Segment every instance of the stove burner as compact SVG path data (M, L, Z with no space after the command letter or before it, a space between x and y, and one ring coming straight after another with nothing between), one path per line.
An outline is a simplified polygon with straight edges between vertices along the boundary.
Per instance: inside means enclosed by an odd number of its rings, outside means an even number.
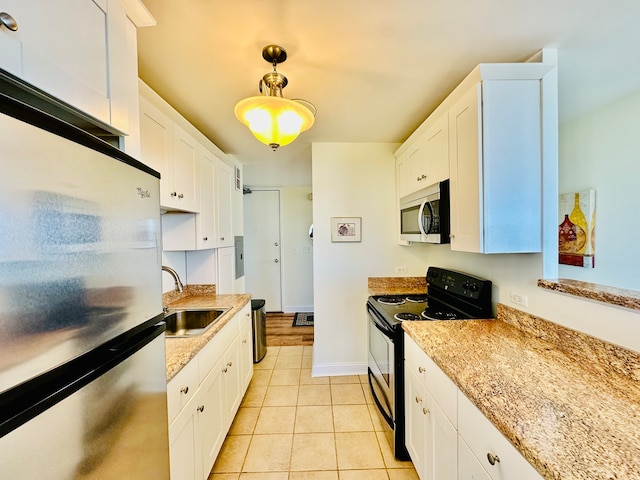
M414 321L421 320L421 316L413 313L407 312L402 312L394 315L395 320L410 321Z
M383 304L390 305L400 305L405 303L405 299L401 297L397 296L384 296L377 298L378 302Z
M455 313L450 311L434 310L435 311L429 310L424 310L421 315L422 317L428 320L455 320L459 317Z
M426 294L424 295L407 295L405 299L409 302L419 303L423 303L427 302L427 296Z

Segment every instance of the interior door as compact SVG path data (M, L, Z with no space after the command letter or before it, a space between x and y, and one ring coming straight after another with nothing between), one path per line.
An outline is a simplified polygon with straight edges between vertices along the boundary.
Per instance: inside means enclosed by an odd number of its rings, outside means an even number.
M265 310L275 312L282 311L281 265L280 210L280 190L253 190L252 193L243 196L244 204L244 231L245 279L246 291L252 294L254 298L265 299Z

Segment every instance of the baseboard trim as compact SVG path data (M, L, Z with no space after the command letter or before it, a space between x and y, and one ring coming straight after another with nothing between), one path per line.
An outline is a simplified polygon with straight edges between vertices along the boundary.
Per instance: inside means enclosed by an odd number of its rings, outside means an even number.
M312 377L334 376L355 375L366 375L368 366L366 363L353 363L351 364L330 364L312 365Z
M298 306L285 306L283 310L283 313L287 313L306 312L311 312L315 311L313 305L302 305Z

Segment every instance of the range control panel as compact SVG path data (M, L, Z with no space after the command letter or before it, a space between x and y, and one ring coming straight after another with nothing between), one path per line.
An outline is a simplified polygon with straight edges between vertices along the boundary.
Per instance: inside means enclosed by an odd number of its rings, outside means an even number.
M444 290L450 295L464 298L477 300L491 297L491 281L477 277L461 272L443 269L438 267L429 267L427 272L426 279L429 288L434 287Z

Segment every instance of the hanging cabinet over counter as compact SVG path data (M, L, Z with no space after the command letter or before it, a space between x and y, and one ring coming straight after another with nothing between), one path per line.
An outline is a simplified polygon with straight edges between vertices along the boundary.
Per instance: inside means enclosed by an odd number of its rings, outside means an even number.
M398 199L442 179L442 158L447 159L450 182L451 228L451 250L480 253L521 253L540 252L542 248L542 99L541 79L555 67L542 63L519 63L515 64L481 64L472 71L396 152ZM410 175L412 162L408 156L421 144L424 150L423 160L430 169L439 172L423 185L415 179L422 176Z

